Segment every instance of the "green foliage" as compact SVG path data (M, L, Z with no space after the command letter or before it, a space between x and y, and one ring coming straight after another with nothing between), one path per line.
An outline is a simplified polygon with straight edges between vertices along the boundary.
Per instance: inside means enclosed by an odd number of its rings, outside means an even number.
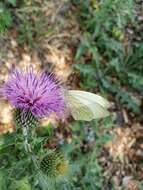
M39 190L43 189L50 190L54 190L56 181L56 178L58 178L58 182L64 180L58 176L63 176L66 172L68 168L68 163L63 154L56 150L47 151L43 149L44 143L47 141L48 137L44 135L44 137L39 136L36 130L40 127L37 119L33 116L31 112L22 112L17 108L14 113L14 120L16 124L16 131L10 134L8 133L0 136L0 163L1 161L0 170L0 185L1 189L6 190L30 190L33 188ZM51 135L51 133L48 134Z
M101 134L101 131L106 128L105 127L110 128L112 125L112 121L108 119L105 119L100 125L104 126L103 128L99 128L99 121L94 121L90 123L86 124L85 122L75 122L72 124L73 140L71 144L67 145L65 145L64 149L72 160L72 170L73 174L65 188L63 184L61 190L64 190L64 188L67 190L97 190L106 189L108 186L108 182L107 182L105 177L103 174L103 169L101 165L99 163L98 158L101 152L101 148L102 148L104 144L112 138L110 135L106 134ZM92 144L92 148L90 149L84 149L84 145L90 147L90 143ZM113 190L114 185L110 184L109 188Z
M31 48L35 47L36 43L36 41L40 39L38 38L44 37L52 33L53 31L54 30L50 27L47 28L49 29L45 29L46 23L45 16L44 14L39 7L36 2L30 0L26 1L22 0L23 1L12 0L8 0L4 1L4 0L0 3L0 33L5 33L9 28L11 26L17 30L18 34L18 39L17 39L19 44L26 44Z
M143 188L143 179L140 183L140 190L142 190Z
M95 188L100 190L106 180L102 174L102 168L98 162L98 156L100 152L100 148L110 139L110 136L106 134L101 135L100 133L102 129L98 127L98 121L90 123L87 127L85 122L76 122L72 124L72 131L74 136L71 144L63 144L60 150L44 150L43 146L47 139L51 137L51 133L48 133L49 136L41 135L39 137L37 129L40 127L38 126L37 128L33 127L29 127L28 134L28 140L31 147L29 153L25 147L25 137L20 129L10 134L8 133L0 136L0 163L1 161L0 170L0 187L2 187L2 190L29 190L33 189L38 190L77 190L81 190L85 189L94 190ZM95 140L96 139L94 146L94 151L90 150L90 149L85 152L83 151L81 146L84 140L89 143ZM102 126L111 127L112 123L109 119L103 121ZM92 129L89 134L87 132L88 127ZM25 125L21 124L21 130ZM17 114L19 117L19 112L17 109ZM32 126L27 123L27 126ZM71 160L69 165L68 160Z
M54 127L52 123L49 123L49 124L43 127L40 126L36 128L36 130L37 136L42 137L46 137L53 138L54 134Z
M4 34L2 33L6 32L7 28L11 26L12 22L12 18L11 13L8 9L5 8L3 3L0 3L0 33Z
M16 6L17 2L17 0L7 0L12 6Z
M1 170L0 173L0 190L6 190L6 181L5 176L3 170Z
M21 21L19 28L18 27L19 32L19 36L18 41L20 44L27 43L28 43L29 47L33 47L33 27L32 27L30 22L28 22L25 20L24 19L22 23Z
M31 185L29 183L27 178L23 178L23 179L15 181L13 181L11 185L10 190L32 190Z
M19 35L18 36L18 43L21 44L26 44L31 48L37 47L39 42L41 38L49 36L50 34L54 32L54 28L50 26L49 25L45 16L45 13L42 8L39 7L39 2L28 0L24 0L19 2L17 0L17 5L19 8L15 13L16 20L18 21L17 30Z
M76 3L79 8L79 18L84 34L76 54L77 65L75 63L74 68L80 73L81 77L81 82L80 84L82 88L87 89L99 88L104 91L109 92L116 96L117 100L123 104L136 113L140 113L140 102L134 98L134 91L138 92L138 96L143 93L142 89L143 81L143 66L142 62L143 54L142 56L143 47L141 42L137 42L129 39L126 33L126 29L130 24L135 28L139 27L138 26L133 15L134 4L134 0L122 1L118 0L114 1L110 0L102 1L90 1L87 0L83 1L77 1Z
M19 44L24 44L26 43L31 48L35 47L37 45L37 41L43 37L44 37L52 33L53 31L54 30L50 27L46 28L46 23L45 16L40 9L36 7L32 15L31 13L31 9L30 5L27 9L27 13L26 11L23 11L24 7L24 5L23 5L17 14L17 18L19 21L18 29L19 35L18 40Z

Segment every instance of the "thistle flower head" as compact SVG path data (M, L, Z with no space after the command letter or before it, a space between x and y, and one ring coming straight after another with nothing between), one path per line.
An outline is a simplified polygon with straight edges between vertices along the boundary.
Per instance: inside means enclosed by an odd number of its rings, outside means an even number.
M51 113L56 113L57 116L61 117L64 111L65 107L64 97L63 95L61 86L57 83L53 76L54 75L49 75L43 72L44 73L39 73L35 74L32 68L24 72L17 70L16 70L11 73L9 78L2 88L2 95L16 108L18 108L25 111L30 111L34 116L38 117L42 117L47 116Z

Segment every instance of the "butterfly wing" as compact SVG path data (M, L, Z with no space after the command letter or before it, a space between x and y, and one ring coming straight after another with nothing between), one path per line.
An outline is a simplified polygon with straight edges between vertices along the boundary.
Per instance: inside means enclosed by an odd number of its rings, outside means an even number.
M96 94L89 92L77 90L70 90L68 91L71 96L76 96L77 99L78 97L81 101L85 102L83 101L86 100L90 102L91 100L91 102L95 102L99 104L103 107L105 108L109 108L110 107L110 103L104 98Z
M93 113L89 108L87 105L83 104L77 99L76 98L76 97L69 95L67 97L68 101L68 105L70 109L71 113L71 114L75 120L84 120L88 121L92 120L93 116L94 117Z
M76 90L69 90L66 96L67 97L67 101L71 111L71 113L75 120L82 120L89 121L93 119L105 117L109 115L109 114L108 110L107 110L110 106L109 102L105 99L98 95L88 92Z

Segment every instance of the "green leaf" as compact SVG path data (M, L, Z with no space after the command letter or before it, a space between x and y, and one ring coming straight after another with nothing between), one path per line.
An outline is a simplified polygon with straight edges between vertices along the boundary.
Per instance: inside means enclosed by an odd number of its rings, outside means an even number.
M7 190L6 183L6 176L4 175L4 171L0 171L0 190Z
M15 181L11 184L10 190L32 190L31 185L29 183L27 178L23 178L23 179Z
M14 6L16 6L17 0L8 0L8 2Z

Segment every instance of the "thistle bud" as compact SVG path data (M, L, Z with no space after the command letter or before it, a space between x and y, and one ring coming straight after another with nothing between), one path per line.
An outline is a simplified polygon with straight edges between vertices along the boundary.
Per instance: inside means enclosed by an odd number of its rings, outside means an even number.
M52 151L50 152L46 155L45 155L41 161L40 166L41 169L44 174L51 178L55 178L66 175L66 174L68 170L69 166L68 162L63 154L64 153L62 153L58 151Z

